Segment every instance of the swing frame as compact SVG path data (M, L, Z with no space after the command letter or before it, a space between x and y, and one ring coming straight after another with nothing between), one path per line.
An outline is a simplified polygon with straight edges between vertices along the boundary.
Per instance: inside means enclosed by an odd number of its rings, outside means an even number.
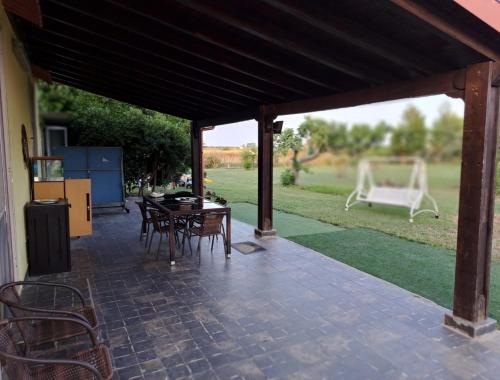
M436 201L428 192L427 175L427 171L425 161L418 157L390 157L386 158L369 158L363 159L358 163L357 184L355 189L349 196L345 205L346 212L355 204L366 203L370 206L373 204L380 204L410 208L410 213L409 223L412 223L417 215L427 212L433 213L435 218L439 218L439 210ZM412 164L413 166L407 187L387 186L377 186L374 181L372 169L372 164L384 164L382 163L395 164ZM433 209L420 209L421 203L426 197L431 202Z

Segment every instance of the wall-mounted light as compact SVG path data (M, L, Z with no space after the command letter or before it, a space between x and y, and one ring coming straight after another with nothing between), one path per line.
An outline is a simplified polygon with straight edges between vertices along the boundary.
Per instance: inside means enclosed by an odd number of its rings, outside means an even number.
M277 121L273 122L273 134L281 134L283 126L283 121Z

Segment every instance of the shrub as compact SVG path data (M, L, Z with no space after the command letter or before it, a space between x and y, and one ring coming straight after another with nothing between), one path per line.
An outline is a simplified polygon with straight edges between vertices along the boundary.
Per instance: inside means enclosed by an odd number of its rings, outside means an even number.
M281 184L284 186L288 186L295 185L295 182L296 180L294 172L290 169L285 169L281 175Z
M217 168L222 166L222 162L221 159L216 156L207 156L205 163L205 168L209 169L213 168Z
M255 151L251 149L245 149L240 153L241 157L242 163L243 168L247 170L254 168L254 166L256 155Z

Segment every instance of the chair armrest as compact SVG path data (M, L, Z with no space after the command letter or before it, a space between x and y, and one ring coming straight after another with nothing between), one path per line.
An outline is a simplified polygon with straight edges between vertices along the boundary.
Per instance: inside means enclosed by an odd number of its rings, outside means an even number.
M101 373L94 367L88 363L83 361L72 360L66 359L38 359L23 357L18 356L0 352L0 357L7 361L18 361L23 362L29 364L40 365L63 366L77 366L82 367L89 371L99 380L103 380Z
M65 316L80 320L86 323L90 323L85 316L75 312L66 310L61 310L47 309L30 307L14 304L16 305L8 305L9 307L13 307L21 310L35 313L48 314L59 314L63 317ZM49 316L46 315L46 317L57 317L57 315Z
M93 346L96 347L98 346L98 341L94 330L88 323L78 319L63 317L55 317L33 316L27 317L21 317L11 318L0 322L0 324L19 322L40 320L41 321L59 321L68 323L73 323L78 324L85 328L91 340Z
M76 288L69 285L57 283L48 282L30 281L18 281L16 282L12 282L5 285L4 284L5 287L9 286L26 285L31 286L35 285L40 286L59 287L71 290L71 291L77 295L80 300L82 304L82 306L86 306L85 300L80 290Z

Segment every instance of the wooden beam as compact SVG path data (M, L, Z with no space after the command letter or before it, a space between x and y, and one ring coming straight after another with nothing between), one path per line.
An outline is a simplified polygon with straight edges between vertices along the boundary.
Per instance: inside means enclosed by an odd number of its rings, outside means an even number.
M58 71L51 71L51 75L54 80L62 78L67 78L81 83L85 83L94 88L100 88L104 92L108 90L119 92L129 92L138 96L146 102L152 105L167 106L171 109L179 109L182 111L192 114L210 114L211 111L199 106L188 104L171 97L162 97L160 93L156 93L145 90L143 86L137 86L131 83L114 82L110 81L96 75L82 75L82 73L76 73L69 71L58 69Z
M263 0L276 9L292 16L299 22L303 22L316 29L320 32L325 33L338 40L341 40L353 45L381 58L416 70L422 74L428 74L445 71L445 68L431 59L418 53L413 49L402 46L394 41L389 39L366 28L362 24L353 22L345 18L336 16L330 12L325 13L320 5L314 2L293 2L281 0Z
M40 5L38 0L1 0L2 4L6 11L10 13L14 14L27 20L39 27L43 27L43 23L42 14L40 9Z
M164 83L170 87L181 88L184 93L188 93L193 92L205 97L211 97L215 99L219 99L237 106L241 106L247 104L249 100L253 100L253 98L240 95L230 90L222 89L213 83L194 79L186 73L168 70L164 67L157 67L146 62L140 65L139 61L119 55L118 56L106 50L94 49L86 45L81 44L73 40L68 40L68 46L61 44L61 41L55 43L49 39L43 39L36 36L29 36L29 50L55 60L62 59L72 60L76 62L87 62L92 63L100 67L106 67L119 72L135 71L141 73L141 75L154 81ZM148 70L143 70L145 66ZM64 41L64 37L60 38Z
M53 81L59 83L84 90L85 91L98 95L110 98L133 105L168 114L189 120L194 115L187 113L185 113L179 109L170 109L165 105L154 104L148 103L142 98L122 91L118 92L109 88L105 90L101 88L92 87L88 83L67 77L61 77L53 74Z
M208 111L208 113L224 112L230 106L218 104L213 102L209 99L197 98L178 90L167 87L160 86L155 82L140 79L140 74L127 76L123 72L110 70L104 67L87 66L85 63L78 63L72 62L68 64L64 59L58 59L55 61L48 61L44 58L35 61L53 72L70 75L93 82L98 80L105 85L107 84L127 87L145 95L156 97L157 100L169 102L173 104L183 104L191 107L195 109L200 108Z
M34 77L38 79L42 80L49 84L53 83L52 82L52 79L50 73L50 72L39 66L34 64L31 64L31 72L33 76Z
M138 45L131 44L129 40L112 38L103 33L97 33L67 22L45 16L45 25L44 32L53 36L56 41L63 39L75 41L79 44L89 46L94 52L92 56L97 54L99 50L121 57L128 61L133 61L140 65L147 66L152 66L157 69L163 68L172 71L183 73L192 79L196 80L200 79L207 83L217 84L221 89L256 100L268 99L274 101L285 98L284 96L276 94L276 87L264 82L256 83L254 79L242 75L238 73L229 73L224 67L207 62L198 64L194 64L191 56L183 54L182 58L173 51L166 54L161 54L156 50L151 50L146 41ZM73 46L69 44L65 46Z
M37 47L29 49L31 53L30 57L31 61L36 62L45 67L55 67L52 65L60 65L64 67L76 69L81 69L85 72L99 72L101 71L111 73L122 80L129 80L137 82L162 91L166 91L170 94L183 97L195 101L202 101L222 108L233 107L241 107L244 103L223 99L207 92L181 85L163 78L152 76L147 72L138 70L132 67L120 66L115 65L111 62L92 61L84 60L82 56L75 55L61 54L52 50L49 57L46 50Z
M352 107L373 103L409 98L443 94L448 94L454 97L462 97L465 84L465 69L461 70L456 70L445 73L433 75L412 80L399 82L371 87L332 95L277 104L273 106L277 115L283 115L305 113L333 109ZM233 113L217 115L197 121L203 126L218 125L234 123L254 118L258 111L256 107L252 107Z
M488 322L489 285L491 259L491 252L496 186L496 160L498 144L497 139L499 123L500 92L498 88L492 87L493 71L492 61L473 65L468 68L466 76L464 123L458 228L453 316L446 316L445 324L462 329L472 337L496 328L496 323Z
M159 56L174 58L179 62L192 62L201 67L206 66L226 73L219 76L233 78L239 78L238 82L246 84L251 88L260 90L278 97L282 94L290 96L290 92L296 95L308 96L308 92L277 68L271 69L252 62L247 59L201 42L197 36L190 36L186 35L148 20L144 20L138 14L130 13L124 13L129 7L122 8L122 3L109 4L105 1L95 1L91 0L74 2L55 0L47 0L44 10L46 19L51 18L62 22L66 22L72 26L77 26L113 39L117 42L137 41L129 45L130 50L146 50ZM115 22L116 18L127 19L127 23ZM165 17L170 16L162 10L161 15ZM178 18L175 19L176 24L182 25ZM162 34L169 38L161 38Z
M336 52L328 52L318 47L313 39L306 39L300 38L298 33L292 36L290 30L284 30L278 26L268 22L262 22L263 17L257 17L253 19L241 17L240 12L245 11L237 8L236 3L240 8L246 3L238 1L232 4L228 4L228 1L222 2L201 2L178 0L184 5L209 17L237 29L245 32L261 39L275 46L301 56L304 58L357 79L361 80L368 83L381 83L395 79L392 73L378 69L372 65L367 65L359 60L353 60L346 59Z
M233 123L257 118L259 113L259 108L256 106L241 111L229 113L205 119L199 120L197 122L200 127L215 126Z
M198 196L204 196L203 185L204 176L203 171L203 129L198 125L196 121L191 122L191 152L192 166L191 164L192 172L192 189L194 194Z
M263 105L259 107L258 124L258 224L254 234L260 237L272 236L277 233L273 228L273 136L273 120L277 117L272 106Z
M205 114L203 112L184 107L179 105L163 103L153 98L136 94L129 90L111 85L107 86L79 78L70 75L58 73L51 73L54 82L64 84L102 96L125 102L134 105L181 117L188 119L194 116L203 115Z
M407 98L427 96L454 92L457 90L464 90L465 70L456 70L445 73L433 75L412 80L405 81L381 85L363 89L340 93L329 96L300 100L276 105L276 111L278 115L294 114L340 108L351 107L373 103Z
M500 62L495 62L493 63L493 67L492 82L493 86L498 87L500 86Z
M408 12L454 39L478 52L486 57L495 61L500 61L500 49L493 49L479 40L463 31L459 26L455 26L445 19L431 12L423 6L418 4L412 0L390 0L395 4Z
M291 81L300 85L296 88L306 89L312 87L333 90L339 90L338 84L331 81L329 77L315 72L311 72L307 66L298 64L294 60L275 52L268 44L263 44L261 40L240 35L233 35L225 25L218 24L207 18L201 18L186 8L172 2L169 3L169 12L164 12L164 4L151 2L144 4L131 0L105 0L109 3L140 16L147 18L149 23L156 22L168 27L172 30L195 38L200 42L207 43L213 55L214 49L221 50L227 59L235 54L241 58L237 62L238 66L242 67L241 57L251 61L250 72L266 67L276 70L282 75L288 76L288 87ZM193 43L187 44L183 40L182 35L175 34L174 40L178 40L183 45L193 45ZM180 24L178 20L184 20Z

